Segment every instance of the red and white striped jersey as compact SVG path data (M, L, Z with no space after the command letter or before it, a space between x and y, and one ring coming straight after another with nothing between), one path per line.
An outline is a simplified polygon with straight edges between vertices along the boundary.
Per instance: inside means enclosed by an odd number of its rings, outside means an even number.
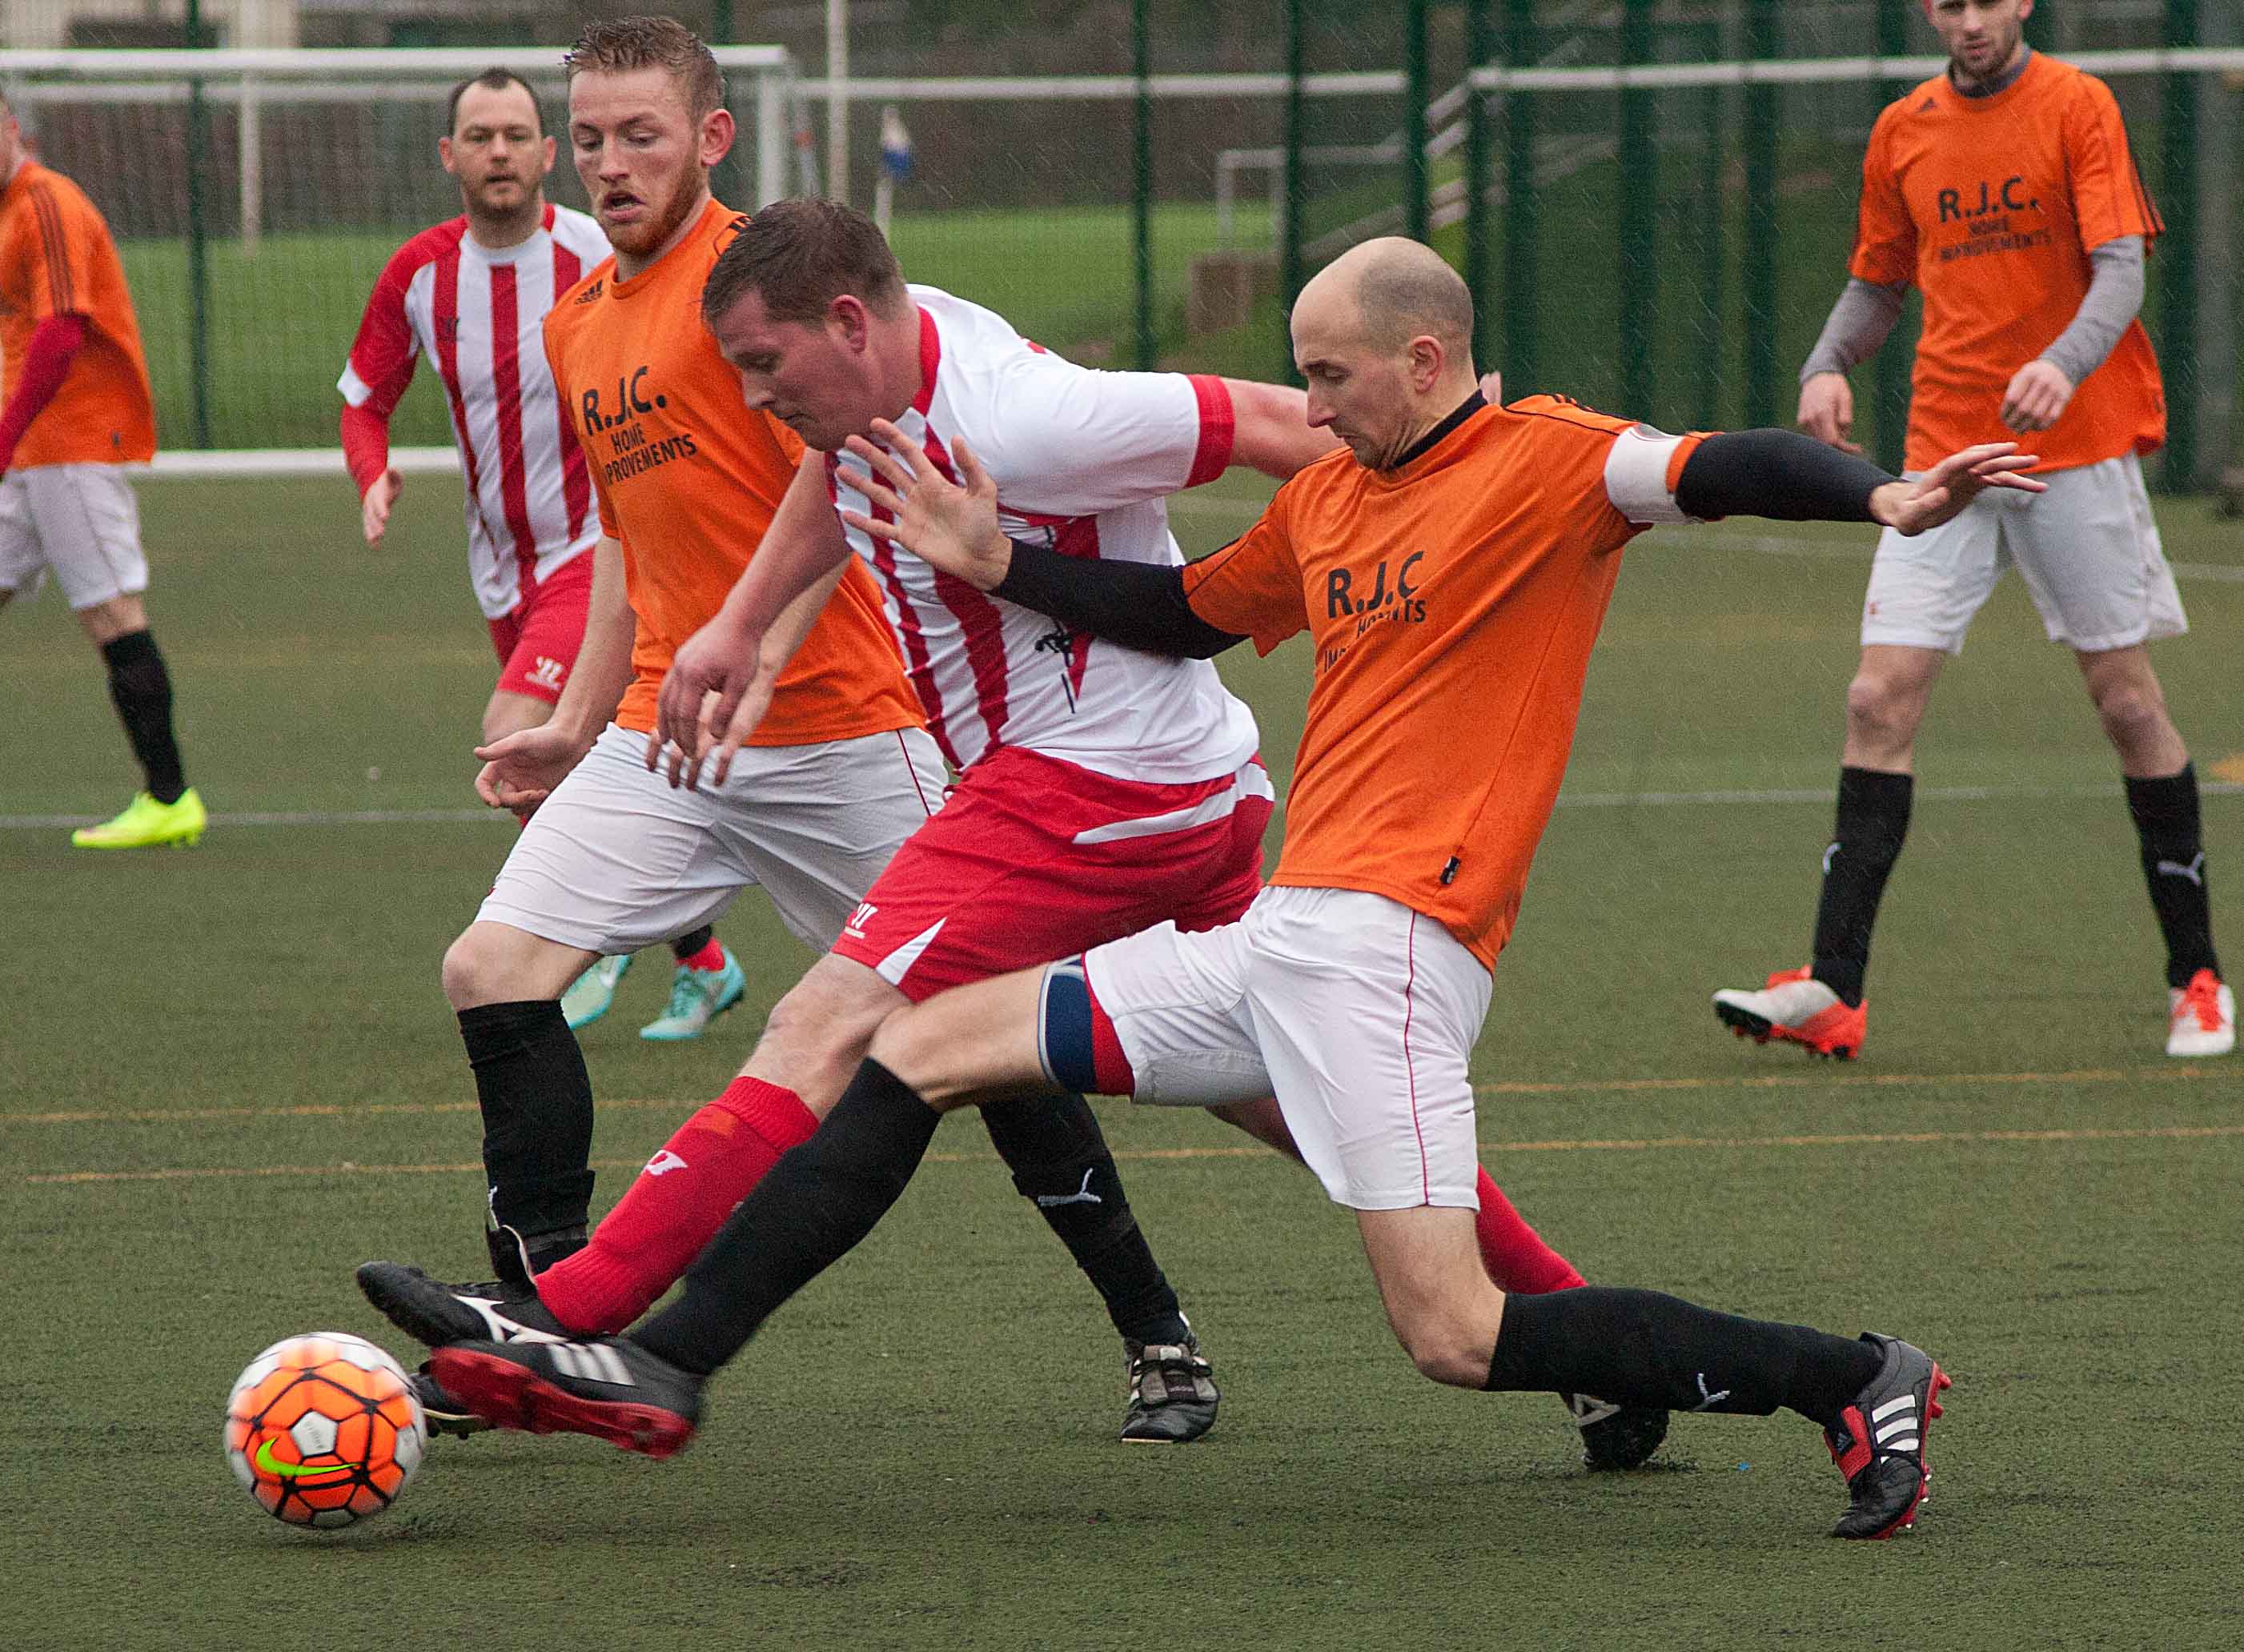
M557 568L595 543L600 533L583 455L557 394L544 347L543 321L556 300L612 253L605 235L590 215L548 204L543 226L523 243L493 252L468 235L464 216L422 231L393 254L376 282L338 387L350 406L368 408L386 420L406 389L423 352L435 361L464 467L470 576L477 600L487 619L510 614Z
M1184 561L1167 525L1166 496L1219 475L1230 461L1234 421L1228 391L1215 377L1085 370L1024 340L997 314L932 287L910 287L919 314L923 391L897 423L949 475L951 447L961 435L998 485L1000 516L1008 533L1075 556L1179 565ZM1068 630L1049 617L987 595L889 543L849 529L851 546L871 567L933 734L948 760L961 770L1000 746L1024 747L1120 779L1178 785L1230 774L1255 752L1259 737L1250 710L1224 688L1211 662L1158 657ZM839 504L875 515L859 484L869 467L845 452L828 456L829 489Z

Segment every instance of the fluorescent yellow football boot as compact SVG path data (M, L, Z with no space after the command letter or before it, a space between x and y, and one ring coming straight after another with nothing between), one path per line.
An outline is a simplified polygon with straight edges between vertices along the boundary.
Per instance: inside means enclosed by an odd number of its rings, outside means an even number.
M190 786L172 804L160 803L146 792L138 793L124 811L106 823L73 831L72 842L75 846L98 849L125 849L168 846L181 848L195 846L207 824L206 810L197 792Z

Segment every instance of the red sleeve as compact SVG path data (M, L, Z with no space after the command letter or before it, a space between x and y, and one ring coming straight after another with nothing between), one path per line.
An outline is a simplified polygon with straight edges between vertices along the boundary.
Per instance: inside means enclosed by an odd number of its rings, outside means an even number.
M1900 105L1889 105L1875 125L1863 160L1855 241L1849 273L1856 279L1879 286L1890 286L1915 280L1916 258L1916 229L1889 158L1889 125Z
M420 262L410 242L385 265L369 299L338 387L349 408L368 409L385 422L411 381L420 347L406 310L407 291Z
M389 462L388 419L368 406L352 406L346 403L341 414L341 437L348 470L356 483L362 498L389 469Z
M1232 395L1221 377L1193 374L1190 377L1199 417L1199 438L1186 487L1198 487L1220 475L1231 463L1236 430L1236 421Z
M2144 238L2146 252L2164 226L2135 167L2120 111L2107 85L2093 77L2083 75L2076 94L2068 103L2061 129L2081 247L2089 252L2111 240L2132 235Z
M26 347L15 393L0 413L0 474L9 468L15 448L27 428L45 409L62 384L70 364L84 341L86 327L84 316L74 312L50 315L38 322Z

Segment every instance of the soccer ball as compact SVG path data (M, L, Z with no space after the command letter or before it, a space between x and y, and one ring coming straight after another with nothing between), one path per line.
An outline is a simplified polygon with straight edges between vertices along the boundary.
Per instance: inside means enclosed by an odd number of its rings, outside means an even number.
M290 1524L322 1527L348 1526L388 1508L419 1466L427 1436L423 1413L403 1368L385 1351L355 1336L320 1332L277 1341L253 1360L234 1384L228 1402L223 1448L236 1478L267 1512Z

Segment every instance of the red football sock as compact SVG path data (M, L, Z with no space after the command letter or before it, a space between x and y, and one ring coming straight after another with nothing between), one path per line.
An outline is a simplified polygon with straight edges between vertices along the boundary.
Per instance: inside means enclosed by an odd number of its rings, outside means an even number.
M1565 1258L1551 1249L1521 1216L1484 1168L1478 1172L1477 1190L1480 1208L1475 1226L1485 1270L1499 1289L1510 1293L1538 1294L1583 1286L1585 1278Z
M708 973L720 972L725 967L725 954L721 943L713 938L691 956L677 960L679 966Z
M545 1306L574 1332L614 1333L631 1325L674 1282L781 1156L814 1134L818 1122L794 1091L754 1078L741 1077L686 1122L649 1161L618 1203L597 1226L584 1249L537 1276L537 1291Z

